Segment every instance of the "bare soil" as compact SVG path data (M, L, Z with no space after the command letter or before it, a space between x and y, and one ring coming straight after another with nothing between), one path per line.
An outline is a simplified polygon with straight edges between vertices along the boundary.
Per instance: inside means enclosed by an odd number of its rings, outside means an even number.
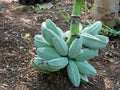
M116 37L109 40L111 40L105 49L101 49L98 56L91 60L90 61L91 64L96 68L98 73L96 76L92 77L89 78L89 83L85 84L81 83L80 87L76 88L71 84L68 78L65 70L62 70L58 72L48 74L42 73L44 72L37 71L30 66L29 64L31 59L36 55L36 51L33 42L34 35L42 33L40 28L41 24L45 19L49 18L53 20L57 25L65 31L69 30L69 24L63 20L63 18L60 13L67 10L67 12L71 13L72 7L72 0L71 2L67 2L62 0L58 0L54 1L54 5L53 7L49 9L43 10L39 13L38 14L33 6L29 6L16 9L15 8L19 6L20 6L16 0L0 0L0 90L120 90L120 37ZM87 20L89 16L85 15L87 16L82 16L82 19ZM27 34L31 34L29 35L31 36L26 39L23 37Z

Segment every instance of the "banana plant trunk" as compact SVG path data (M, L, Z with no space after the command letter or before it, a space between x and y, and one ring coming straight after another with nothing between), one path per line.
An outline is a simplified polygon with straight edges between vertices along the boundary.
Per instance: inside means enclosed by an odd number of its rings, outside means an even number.
M104 22L110 26L112 27L116 24L116 20L118 16L119 4L119 0L94 0L94 4L92 14L94 15L92 15L94 19L103 21Z

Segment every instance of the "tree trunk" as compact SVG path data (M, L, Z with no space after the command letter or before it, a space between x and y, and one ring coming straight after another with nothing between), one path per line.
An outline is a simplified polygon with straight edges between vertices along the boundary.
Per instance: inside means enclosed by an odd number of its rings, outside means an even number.
M93 14L93 18L97 20L100 20L104 22L110 26L113 27L116 23L116 19L118 16L119 4L119 0L94 0L94 4L92 14Z

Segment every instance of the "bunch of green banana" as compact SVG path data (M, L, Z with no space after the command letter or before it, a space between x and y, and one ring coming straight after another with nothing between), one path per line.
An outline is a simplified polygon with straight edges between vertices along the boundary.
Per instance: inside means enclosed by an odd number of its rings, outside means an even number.
M68 37L70 36L70 32L68 31L64 33L63 32L59 27L57 27L55 23L49 19L46 20L46 21L42 23L41 27L42 31L42 34L40 35L35 35L34 40L34 44L37 50L37 57L33 58L30 63L32 67L36 68L35 69L43 71L54 72L66 67L67 67L67 70L68 76L72 84L77 87L80 85L80 82L88 82L88 76L93 76L97 73L94 67L87 62L87 60L91 59L98 55L98 49L105 48L109 40L106 36L100 35L98 35L102 27L102 23L99 21L98 21L92 25L81 30L83 28L80 28L79 37L75 38L70 46L68 48L67 41Z

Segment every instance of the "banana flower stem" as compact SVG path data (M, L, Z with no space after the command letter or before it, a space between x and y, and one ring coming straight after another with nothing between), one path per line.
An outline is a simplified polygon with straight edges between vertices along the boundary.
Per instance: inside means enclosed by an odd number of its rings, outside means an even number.
M74 3L72 12L71 17L70 30L70 37L69 37L67 42L68 46L70 46L72 42L77 36L77 35L79 32L79 28L80 18L82 6L83 0L74 0Z

